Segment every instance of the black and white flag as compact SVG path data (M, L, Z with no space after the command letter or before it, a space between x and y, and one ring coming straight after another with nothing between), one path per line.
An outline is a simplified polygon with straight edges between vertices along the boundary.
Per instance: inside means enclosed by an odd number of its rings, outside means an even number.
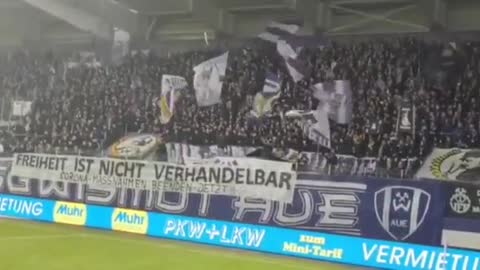
M317 145L329 148L331 147L330 136L330 126L327 112L320 110L311 111L293 110L289 110L285 115L285 117L292 118L298 118L302 120L303 128L305 134L310 140L314 141Z
M410 103L411 102L403 101L400 106L398 111L397 118L397 124L396 128L397 134L400 133L410 133L414 136L415 130L416 110L415 106Z
M324 46L326 43L326 39L320 38L317 36L303 36L296 33L300 30L299 25L293 24L288 24L276 22L272 22L267 26L266 31L257 36L261 39L275 44L279 55L283 58L287 69L294 82L300 81L308 74L309 70L307 61L299 56L301 52L304 48L312 48Z
M300 28L299 25L295 24L288 24L276 22L271 22L266 28L266 30L262 33L258 35L258 38L267 41L274 43L276 43L281 39L291 34L295 34Z

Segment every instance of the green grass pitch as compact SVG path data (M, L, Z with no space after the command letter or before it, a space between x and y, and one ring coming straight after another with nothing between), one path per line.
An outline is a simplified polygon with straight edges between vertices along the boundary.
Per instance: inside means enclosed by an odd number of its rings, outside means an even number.
M353 269L353 267L335 265L298 259L273 256L235 250L223 249L201 245L197 245L111 232L86 229L84 228L31 222L16 220L0 219L0 270L7 270L170 270L304 270L336 270Z

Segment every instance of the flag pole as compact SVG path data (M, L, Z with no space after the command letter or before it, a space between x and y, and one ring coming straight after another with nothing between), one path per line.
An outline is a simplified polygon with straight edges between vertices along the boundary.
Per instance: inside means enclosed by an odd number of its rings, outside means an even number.
M412 115L412 119L413 123L412 128L412 132L413 140L415 139L416 133L416 108L415 104L413 104Z
M397 106L397 117L396 126L396 130L395 135L397 139L398 137L399 130L400 120L401 110L401 106Z
M3 119L4 114L5 100L4 98L1 99L0 110L0 121L3 121L4 117Z

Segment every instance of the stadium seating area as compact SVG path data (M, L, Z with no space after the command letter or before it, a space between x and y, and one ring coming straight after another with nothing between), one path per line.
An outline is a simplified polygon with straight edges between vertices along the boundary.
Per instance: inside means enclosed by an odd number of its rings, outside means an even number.
M331 123L332 151L324 155L341 154L376 157L387 167L401 166L401 159L412 158L422 159L435 147L477 147L480 139L480 91L478 78L480 74L480 43L432 44L412 38L397 39L344 44L334 43L323 48L305 50L303 54L309 65L308 77L297 84L293 83L284 65L269 44L253 42L240 49L231 50L222 95L222 104L209 107L197 107L193 88L181 95L172 121L167 125L162 125L158 118L160 111L154 102L159 98L162 73L184 76L192 86L193 66L211 57L218 55L219 51L197 51L163 58L139 53L126 59L122 65L94 67L80 66L69 68L67 59L61 59L50 53L39 56L21 52L2 60L0 96L4 118L8 110L6 106L13 100L34 100L32 112L21 120L21 124L8 131L2 131L0 139L5 151L75 151L94 152L105 148L125 134L131 132L151 132L164 135L170 141L197 144L208 144L254 146L269 145L274 147L316 152L317 147L305 137L301 128L295 120L285 119L280 115L290 109L314 109L317 103L308 87L314 83L337 79L351 80L354 105L353 121L348 127ZM275 117L267 118L259 126L249 117L254 95L263 89L266 68L280 74L282 79L282 94L273 107ZM414 134L396 134L398 102L416 103L416 126ZM453 55L461 55L466 61L461 65ZM430 72L438 66L443 68L438 72ZM449 50L442 50L449 45Z

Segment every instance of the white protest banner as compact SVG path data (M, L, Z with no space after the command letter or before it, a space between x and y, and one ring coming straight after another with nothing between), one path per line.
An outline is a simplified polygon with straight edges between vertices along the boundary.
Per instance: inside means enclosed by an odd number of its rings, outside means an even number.
M33 154L15 154L9 177L21 177L75 184L85 184L91 187L102 187L125 188L138 190L226 195L289 202L293 199L293 193L296 181L296 174L292 169L291 163L241 158L219 158L206 164L198 164L180 165L171 163L139 161L105 158Z

